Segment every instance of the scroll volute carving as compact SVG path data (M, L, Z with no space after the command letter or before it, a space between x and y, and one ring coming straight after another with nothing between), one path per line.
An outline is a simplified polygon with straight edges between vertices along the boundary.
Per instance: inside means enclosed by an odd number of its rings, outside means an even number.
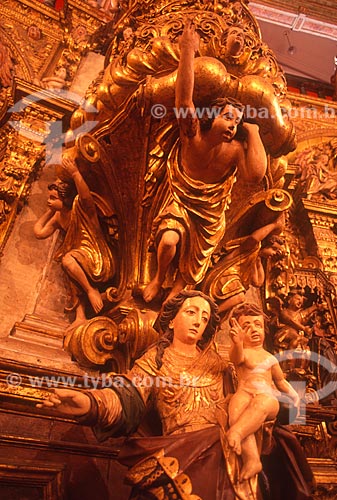
M197 107L207 107L214 98L225 95L241 101L254 116L246 116L259 124L261 137L270 160L294 150L295 143L293 126L285 112L289 104L285 98L285 79L271 51L262 43L259 29L245 2L187 2L169 1L134 3L119 21L110 49L104 74L88 92L87 102L98 111L94 115L85 107L77 109L71 120L71 129L74 130L94 119L98 122L90 132L93 141L97 141L101 159L87 170L88 185L107 203L113 205L118 221L118 275L113 286L117 288L119 301L140 310L145 306L140 293L153 277L156 264L155 255L148 251L152 222L165 204L168 191L166 161L179 135L174 106L176 75L180 54L178 40L183 30L186 16L193 17L195 27L200 37L200 45L195 62L195 85L194 100ZM278 161L268 161L268 188L281 188L283 171ZM79 158L81 145L70 143L71 154ZM244 203L239 207L242 213L249 212L253 205ZM158 303L150 304L149 310L159 311L161 303L160 297ZM264 190L264 185L255 186L255 193Z
M73 332L65 337L64 348L69 351L82 367L92 367L104 366L107 361L113 359L116 346L118 341L117 326L115 322L109 318L105 317L97 317L92 319L80 326ZM124 364L121 359L115 358L115 365L116 371L124 368Z
M116 372L122 372L127 370L132 362L150 345L154 343L158 338L158 334L153 327L156 317L156 313L148 310L139 310L135 308L130 310L125 318L118 324L113 320L107 317L95 317L84 324L69 332L65 337L64 346L80 364L82 366L90 368L101 368L107 365L112 370Z
M186 15L193 16L196 28L201 38L199 53L195 60L195 101L197 106L203 106L216 96L225 95L234 97L251 107L257 115L253 118L259 123L262 137L268 152L274 157L294 149L294 134L292 124L283 113L287 106L284 100L285 90L284 77L271 51L261 42L260 33L255 20L244 3L220 2L211 6L187 1L182 5L175 2L149 2L142 6L140 16L139 5L135 4L119 22L111 48L110 60L105 70L103 80L88 98L98 111L96 118L98 122L92 133L100 142L107 159L103 169L114 174L127 216L126 226L122 228L128 232L127 245L131 250L129 271L134 286L147 280L153 265L147 251L148 228L159 206L166 175L158 164L149 170L155 156L164 158L168 153L177 134L177 125L173 110L176 72L179 58L178 38L182 32ZM239 26L245 35L243 51L254 55L254 65L247 56L238 59L237 64L230 64L226 34L232 26ZM73 116L71 128L75 129L92 117L83 109L78 109ZM148 211L142 202L145 193L148 206L154 210ZM163 116L156 115L158 103L162 106ZM218 9L221 4L221 17ZM139 221L137 228L134 221Z

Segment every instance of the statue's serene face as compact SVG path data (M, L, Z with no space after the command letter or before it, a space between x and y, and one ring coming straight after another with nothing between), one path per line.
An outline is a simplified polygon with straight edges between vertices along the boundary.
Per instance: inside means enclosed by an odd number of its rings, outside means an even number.
M174 338L185 344L195 345L201 338L209 321L211 312L209 303L201 297L193 297L187 298L184 302L173 320L171 320L169 327L174 329Z
M63 207L63 202L60 198L58 192L55 190L53 189L49 191L49 198L48 196L47 204L50 209L54 211L60 211Z
M297 294L292 295L289 300L288 302L289 304L289 308L295 310L296 310L300 309L303 305L303 303L304 299L302 295L295 293Z
M234 137L237 131L237 128L242 119L243 114L244 113L237 108L232 105L227 104L216 117L213 122L212 127L210 133L215 136L219 136L219 139L224 142L230 142Z
M264 329L264 320L262 315L257 316L243 315L238 318L238 322L242 329L244 333L244 340L243 338L244 347L253 347L262 346L264 341L265 336Z
M272 245L264 247L262 250L261 248L260 255L263 257L267 258L282 254L282 245L276 242L275 241Z

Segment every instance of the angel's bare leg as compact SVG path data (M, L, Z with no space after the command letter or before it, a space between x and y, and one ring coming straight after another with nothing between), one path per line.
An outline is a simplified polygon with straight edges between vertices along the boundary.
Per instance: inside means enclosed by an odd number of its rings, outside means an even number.
M90 283L84 271L70 251L63 257L62 262L63 267L70 277L74 279L81 287L87 295L90 302L96 314L103 308L103 303L101 295L98 289L94 288Z
M168 230L163 233L157 249L157 271L155 276L151 282L145 288L143 293L143 297L146 302L149 302L155 298L159 291L165 279L168 268L174 257L176 253L177 246L179 242L180 238L179 234L175 231L171 230Z

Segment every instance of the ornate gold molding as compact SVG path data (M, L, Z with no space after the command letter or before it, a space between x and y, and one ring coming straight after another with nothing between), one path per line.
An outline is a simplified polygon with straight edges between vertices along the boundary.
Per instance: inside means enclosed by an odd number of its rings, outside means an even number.
M0 251L3 250L15 219L28 197L31 185L45 161L47 138L51 130L52 124L59 122L59 134L62 130L62 121L73 111L76 104L66 99L45 91L41 91L35 86L16 78L14 90L14 99L16 103L8 111L10 119L6 126L2 130L0 136L0 144L3 150L0 160Z

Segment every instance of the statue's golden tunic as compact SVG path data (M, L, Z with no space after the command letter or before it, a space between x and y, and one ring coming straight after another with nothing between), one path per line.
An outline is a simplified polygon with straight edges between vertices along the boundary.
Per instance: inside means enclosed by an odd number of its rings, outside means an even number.
M161 369L157 368L155 358L157 350L153 347L137 360L132 370L128 372L127 377L137 389L145 403L152 397L162 423L164 435L182 433L202 429L218 423L219 416L224 408L223 379L223 373L226 366L212 346L192 356L183 354L170 347L165 349ZM101 391L90 391L98 403L100 427L110 426L112 422L110 410L114 407L116 401L114 392L108 389Z
M75 197L72 207L70 223L66 233L65 238L55 257L56 260L59 260L70 251L76 260L81 266L90 280L95 283L103 283L109 281L113 276L115 272L115 265L113 256L101 229L86 212L82 206L79 197Z
M206 282L203 287L203 291L211 296L213 300L226 300L238 294L243 293L248 289L252 282L252 272L261 249L261 243L257 242L254 247L246 250L241 250L240 253L236 253L231 257L227 257L211 270ZM249 237L243 237L233 241L225 247L228 252L233 252L242 247L242 243Z
M164 350L162 367L158 370L155 362L156 348L151 349L141 358L135 364L129 375L130 379L139 380L138 390L140 390L145 402L151 393L155 400L155 404L162 422L164 435L201 429L217 423L217 412L224 404L223 387L223 372L225 365L217 353L211 348L192 356L180 353L171 347ZM153 387L147 387L152 378ZM141 384L144 379L144 386Z
M226 227L226 213L230 204L232 187L236 180L235 171L217 183L207 183L193 179L183 172L179 159L179 147L177 142L171 152L167 162L167 167L171 192L165 205L154 222L152 230L152 237L157 243L162 233L167 230L175 230L180 236L179 270L186 283L193 284L201 282L209 266L211 257L215 249L224 236Z

